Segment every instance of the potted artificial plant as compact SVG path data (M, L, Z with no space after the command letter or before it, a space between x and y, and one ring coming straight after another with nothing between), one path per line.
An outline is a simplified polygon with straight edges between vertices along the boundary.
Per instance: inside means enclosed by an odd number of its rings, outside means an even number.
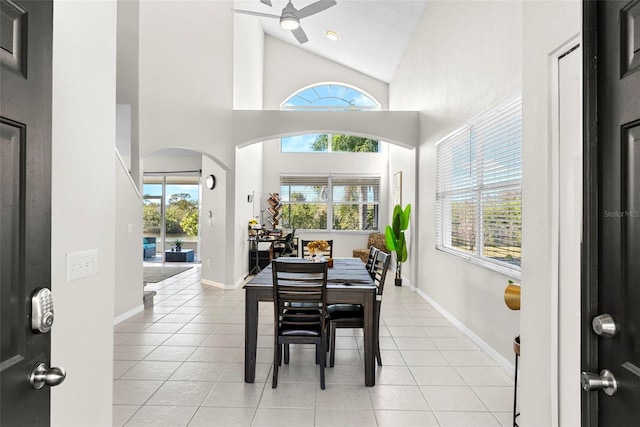
M182 246L183 242L181 239L176 239L174 243L175 245L176 251L180 252L182 250Z
M403 210L401 205L395 205L391 225L387 225L385 233L386 239L386 247L395 254L396 267L395 286L402 286L402 280L401 269L402 263L406 261L408 257L406 242L404 231L408 229L411 210L411 206L409 203Z

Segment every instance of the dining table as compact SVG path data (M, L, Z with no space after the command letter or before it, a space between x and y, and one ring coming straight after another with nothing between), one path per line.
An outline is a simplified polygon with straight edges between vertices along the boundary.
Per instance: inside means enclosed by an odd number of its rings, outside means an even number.
M371 276L359 258L333 258L333 266L328 269L327 280L327 304L341 303L362 304L364 308L364 373L366 386L375 386L375 352L377 336L376 331L377 320L375 307L376 297L376 287ZM273 287L272 266L270 265L248 281L244 287L246 292L245 299L245 382L253 383L255 379L258 327L258 320L259 302L273 302ZM277 260L289 262L310 262L303 258L284 257Z

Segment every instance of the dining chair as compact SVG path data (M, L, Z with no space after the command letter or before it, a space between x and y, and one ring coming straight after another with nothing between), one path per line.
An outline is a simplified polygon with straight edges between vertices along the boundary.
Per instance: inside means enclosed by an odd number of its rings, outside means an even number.
M329 317L330 341L330 367L334 367L335 355L336 328L364 328L364 307L360 304L332 304L327 307L327 313ZM375 351L378 365L382 367L379 339L379 327L381 307L384 284L390 260L390 255L379 250L374 262L373 273L373 277L376 288L375 321L375 335L377 345Z
M281 257L293 253L294 248L293 245L293 241L295 234L295 228L291 232L286 235L284 241L278 241L274 243L273 248L275 257Z
M325 389L325 373L327 340L326 313L326 296L328 267L326 262L316 263L297 262L281 258L272 261L274 312L274 356L272 388L277 388L278 371L282 361L283 346L287 348L289 344L316 344L316 360L320 367L320 381L321 389ZM293 304L297 306L292 310Z
M301 250L298 252L300 253L302 258L307 258L310 254L308 247L308 244L315 240L301 240ZM333 258L333 240L325 240L328 244L329 248L325 251L322 251L322 256L323 254L325 258Z
M374 271L375 263L378 253L380 250L374 246L369 247L369 252L367 256L367 260L365 264L366 269L373 278L374 275Z

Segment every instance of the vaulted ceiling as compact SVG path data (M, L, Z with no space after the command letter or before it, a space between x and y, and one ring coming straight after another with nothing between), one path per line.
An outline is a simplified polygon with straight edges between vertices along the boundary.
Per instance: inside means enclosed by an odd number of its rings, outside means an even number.
M336 0L336 4L321 12L301 19L300 23L309 40L301 45L291 32L282 28L278 19L258 16L253 18L259 20L266 34L361 72L385 82L390 81L414 32L427 8L428 0ZM267 5L268 1L252 0L235 0L235 8L279 16L289 0L271 0L272 7ZM317 0L292 0L293 6L299 10ZM338 41L330 41L325 34L329 30L336 32L340 37Z

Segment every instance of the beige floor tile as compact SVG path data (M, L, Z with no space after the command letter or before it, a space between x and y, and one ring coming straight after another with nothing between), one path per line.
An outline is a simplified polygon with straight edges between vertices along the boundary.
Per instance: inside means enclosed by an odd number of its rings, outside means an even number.
M188 362L184 362L179 367L169 378L170 381L200 381L213 382L217 381L222 373L227 367L226 363L189 362Z
M388 410L377 410L375 413L378 427L423 427L440 426L432 412L428 411L410 411Z
M197 315L191 314L177 314L174 312L165 315L156 322L163 323L180 323L184 324L190 322Z
M244 382L244 363L228 363L226 366L224 371L218 380L218 381L231 382ZM271 380L271 364L256 363L255 383L263 383Z
M130 380L115 380L113 387L113 403L117 405L143 405L163 383L162 381Z
M485 355L485 353L480 351L451 350L450 350L442 351L443 356L453 365L458 367L471 366L480 367L491 366L495 366L495 362Z
M376 385L388 384L399 385L417 385L412 373L407 366L393 366L385 365L376 367Z
M166 361L174 361L181 362L187 360L191 354L195 351L197 347L179 346L159 346L145 357L145 360Z
M318 408L318 412L332 412L341 413L344 411L325 411L325 409L373 409L367 386L362 385L340 384L334 384L324 390L320 390L316 392L316 396L315 407Z
M208 335L206 334L194 334L180 333L176 333L166 340L162 345L165 346L190 346L195 347L199 346L207 339Z
M121 376L131 368L139 362L137 361L126 360L124 361L114 360L113 373L113 378L116 379L120 378Z
M112 427L122 427L133 415L140 407L139 405L115 405L114 403L112 410L113 420Z
M321 390L318 384L312 383L280 383L279 381L277 388L271 388L271 384L267 383L260 401L259 408L309 408L313 409L315 406L315 398L316 392L323 392L331 389L329 384L325 390Z
M203 346L220 347L232 347L236 348L243 344L244 340L244 335L216 335L212 334L203 341L201 345Z
M379 410L412 410L425 411L430 409L425 399L418 386L379 385L369 389L374 409Z
M126 427L186 427L198 408L197 407L177 406L144 406L127 422Z
M500 424L496 418L489 412L434 412L435 416L442 427L471 427L500 426Z
M259 408L256 413L253 427L283 427L283 420L287 420L285 424L298 427L314 427L314 408Z
M122 375L121 379L136 380L165 380L170 377L173 372L180 366L181 362L151 361L143 361L145 360L139 362L125 373Z
M408 366L450 366L450 362L445 358L441 351L434 350L402 350L400 353Z
M202 404L202 406L229 407L245 407L256 408L262 395L265 383L256 383L250 384L242 382L217 382L212 389Z
M216 324L201 324L189 323L184 326L176 332L179 334L210 334L214 332L220 325Z
M191 362L202 362L223 363L227 363L231 361L233 357L237 350L237 348L215 347L199 347L192 352L192 353L187 360Z
M464 337L458 338L439 337L431 338L433 342L439 350L443 351L446 350L480 350L478 346L469 339Z
M426 337L426 335L422 328L418 326L387 326L390 332L393 337Z
M467 384L473 386L512 386L513 382L502 370L496 367L455 367L458 372L464 379Z
M468 386L420 386L421 389L426 398L429 405L433 411L488 411L488 409L473 391Z
M422 337L396 337L394 336L393 340L394 340L398 350L437 350L436 346L430 338Z
M114 360L141 360L153 351L157 346L128 346L122 345L114 347Z
M256 408L230 408L208 407L200 407L189 424L189 427L251 427L255 414Z
M488 409L493 412L508 412L513 410L513 386L509 387L501 387L497 386L495 387L473 387L473 391L478 395Z
M316 410L315 417L315 427L368 427L377 425L374 411L371 409L350 409L342 409L339 411L328 411Z
M123 345L151 345L156 346L161 344L171 337L171 334L167 334L151 333L143 332L141 333L136 333L123 343Z
M170 405L179 406L194 406L199 407L214 385L213 382L176 381L175 381L167 381L156 391L146 404L156 406Z
M453 367L438 366L434 367L430 366L411 366L410 369L418 385L436 385L449 386L466 385L463 379Z

